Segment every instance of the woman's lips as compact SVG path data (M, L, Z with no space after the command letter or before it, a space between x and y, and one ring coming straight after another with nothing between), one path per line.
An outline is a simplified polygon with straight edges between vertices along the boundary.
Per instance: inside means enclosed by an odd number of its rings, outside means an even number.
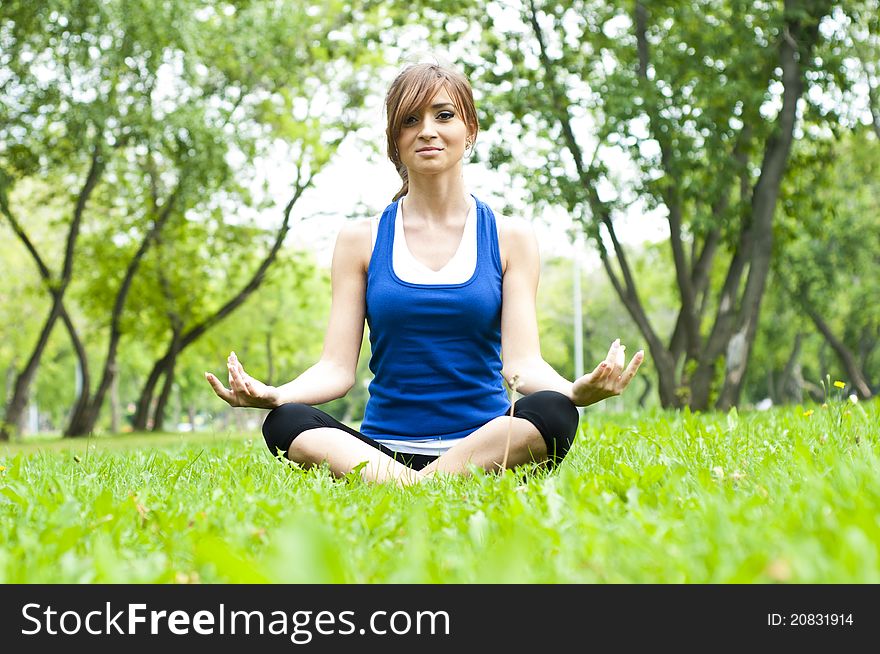
M443 150L441 149L429 148L431 149L425 149L417 150L417 155L427 156L431 156L439 154Z

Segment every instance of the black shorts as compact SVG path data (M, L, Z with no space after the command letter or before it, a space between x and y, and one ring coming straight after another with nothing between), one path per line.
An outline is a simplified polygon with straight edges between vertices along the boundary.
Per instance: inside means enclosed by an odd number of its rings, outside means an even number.
M304 431L317 428L334 428L346 432L413 469L420 470L436 459L437 455L414 454L397 452L344 424L324 412L309 405L290 403L273 409L266 417L262 429L266 443L273 455L281 451L285 457L294 439ZM549 464L558 464L567 454L577 432L579 414L573 403L564 395L555 391L544 390L522 397L515 402L514 417L529 420L538 430L546 442Z

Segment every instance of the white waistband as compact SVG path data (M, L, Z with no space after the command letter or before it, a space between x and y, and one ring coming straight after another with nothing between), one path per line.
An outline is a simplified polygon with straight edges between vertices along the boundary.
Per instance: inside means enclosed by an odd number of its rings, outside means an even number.
M452 447L463 440L463 438L457 438L455 439L442 440L436 439L409 439L403 440L381 439L374 439L378 442L396 452L411 454L441 455L447 451Z

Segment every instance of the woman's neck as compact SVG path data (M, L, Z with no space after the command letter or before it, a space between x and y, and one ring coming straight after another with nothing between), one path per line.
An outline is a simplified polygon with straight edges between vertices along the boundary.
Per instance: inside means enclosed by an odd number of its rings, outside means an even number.
M408 190L404 201L407 219L412 218L439 225L462 220L467 213L469 205L463 180L460 174L454 177L441 175L425 176L418 176L409 179Z

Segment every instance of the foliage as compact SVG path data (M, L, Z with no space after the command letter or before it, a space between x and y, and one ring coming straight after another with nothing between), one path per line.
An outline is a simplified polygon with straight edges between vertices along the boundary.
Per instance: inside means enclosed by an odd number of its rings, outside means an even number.
M215 312L255 269L270 245L284 199L268 180L281 166L289 183L307 183L328 164L340 142L373 117L361 110L370 94L378 94L376 68L420 39L448 49L473 79L482 128L474 163L485 162L511 182L505 200L511 205L562 206L587 228L598 251L614 249L594 209L606 209L611 227L634 215L643 224L668 223L672 206L681 207L680 241L691 266L713 233L720 241L701 301L699 334L704 345L723 303L719 291L749 215L754 189L782 98L778 48L796 3L812 12L817 2L749 3L742 0L702 0L696 4L534 0L511 3L372 2L282 3L260 0L219 4L202 0L81 2L8 0L0 9L0 188L56 276L64 258L64 237L93 155L100 153L101 177L87 203L67 304L94 365L105 358L110 313L126 266L164 207L172 206L165 225L141 263L120 320L119 393L123 407L136 398L152 366L166 350L175 322L189 327ZM774 395L799 333L804 335L798 360L807 383L842 371L795 300L808 298L876 382L880 365L877 305L877 129L862 90L880 90L877 0L837 3L822 25L814 53L802 60L805 83L791 157L774 219L775 257L742 399L753 402ZM234 348L254 374L282 383L313 363L320 351L329 296L326 274L295 251L302 239L297 222L263 291L180 355L172 411L228 417L200 381L202 371L219 365ZM622 272L619 262L584 275L587 366L619 335L636 351L652 330L666 350L684 299L671 241L642 249L623 248L649 328L637 322L603 274ZM9 245L0 252L0 370L7 397L49 308L48 293L2 216L0 234ZM542 345L550 363L569 379L574 375L570 274L565 261L546 264L538 303ZM60 326L52 335L35 386L36 402L55 428L66 418L75 393L73 350ZM326 408L350 421L359 419L366 397L368 347L363 349L356 388ZM724 372L724 352L707 357L707 392L714 401ZM695 360L675 364L678 397L686 398ZM636 29L639 6L646 10L647 67ZM661 361L650 353L640 378L655 381ZM579 172L572 142L579 144L585 169ZM880 116L877 93L867 99ZM589 198L592 179L600 202Z
M745 334L744 371L759 314L771 252L773 207L797 117L796 103L819 104L826 94L847 92L854 78L846 72L853 57L853 48L830 47L837 37L819 24L830 22L831 3L814 2L757 4L733 0L714 0L689 5L667 2L612 3L587 0L568 2L527 0L490 5L476 56L467 57L476 84L484 94L483 115L499 134L488 150L489 165L526 182L525 198L532 204L562 206L581 222L602 257L620 298L639 327L655 360L662 403L672 406L682 401L703 409L714 386L718 361L727 362L719 404L729 404L739 398L742 376L736 358L725 361L736 339ZM673 334L648 319L644 304L651 299L614 232L623 213L651 212L642 220L662 220L668 224L680 319ZM843 109L839 104L823 110L829 122Z
M817 140L800 144L793 161L797 172L783 187L782 215L779 227L781 246L774 263L777 294L782 294L793 313L812 314L824 323L849 348L862 371L870 379L876 380L880 366L877 349L880 338L880 312L874 299L880 294L879 259L880 241L880 142L867 127L841 135L838 139ZM812 366L817 380L829 370L817 370Z
M199 0L175 0L158 6L150 2L58 2L41 3L4 2L0 19L0 43L3 47L0 96L0 196L11 201L11 214L32 233L34 204L21 199L29 184L45 186L47 199L61 208L49 224L50 246L38 250L50 264L58 260L47 252L69 250L64 269L75 271L71 304L87 316L90 358L106 364L100 389L114 366L116 339L123 334L153 348L175 325L187 327L218 309L248 281L276 238L285 236L290 208L330 160L344 137L358 127L358 110L371 83L370 70L382 60L381 50L374 47L379 29L368 8L339 1L312 6L260 1L217 5ZM269 198L269 181L279 172L264 163L271 158L285 161L283 198ZM265 229L269 209L281 230ZM94 425L87 416L77 428L87 432ZM110 342L105 357L94 342ZM132 292L126 295L127 283L134 274ZM99 390L93 404L103 402L103 390Z
M797 158L798 173L786 186L783 207L786 221L781 226L785 240L778 257L779 272L792 292L812 305L820 314L835 318L857 342L859 332L865 329L875 332L880 325L880 307L872 300L880 294L880 279L871 272L877 270L880 247L880 140L872 137L866 128L846 135L837 141L803 144Z

